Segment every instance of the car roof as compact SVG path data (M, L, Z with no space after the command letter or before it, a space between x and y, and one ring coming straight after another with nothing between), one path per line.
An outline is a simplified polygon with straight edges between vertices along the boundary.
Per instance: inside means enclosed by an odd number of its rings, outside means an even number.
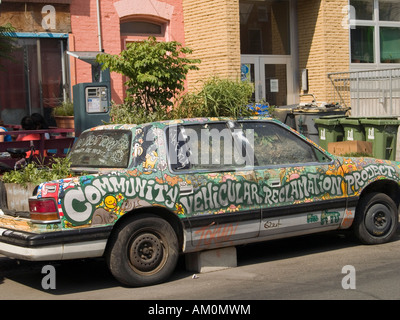
M85 131L104 130L134 130L139 127L139 128L144 127L150 125L159 127L163 128L171 125L182 124L196 124L196 123L200 124L210 122L232 121L253 120L266 120L280 122L277 120L269 117L261 116L252 116L254 117L238 118L220 117L188 118L182 119L166 120L146 123L136 124L110 124L102 125L91 128Z

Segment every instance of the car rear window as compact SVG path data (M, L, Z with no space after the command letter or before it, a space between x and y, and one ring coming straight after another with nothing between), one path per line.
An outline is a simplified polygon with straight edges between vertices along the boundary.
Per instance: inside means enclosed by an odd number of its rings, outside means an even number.
M127 168L130 154L130 149L132 134L130 130L95 130L82 133L82 134L74 145L70 153L72 167L105 168Z

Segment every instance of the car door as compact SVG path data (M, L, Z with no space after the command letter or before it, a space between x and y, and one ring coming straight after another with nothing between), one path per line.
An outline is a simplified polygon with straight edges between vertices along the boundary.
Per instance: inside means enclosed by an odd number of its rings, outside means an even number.
M170 127L166 130L167 135L169 160L171 174L168 178L178 181L180 190L177 203L181 210L182 214L188 218L190 230L191 244L195 250L217 247L224 243L233 243L238 240L257 237L260 229L260 206L256 200L258 189L255 172L253 166L248 166L245 160L240 158L235 147L234 136L226 121L214 122L205 121L197 124L188 123Z
M262 199L260 203L261 211L260 237L275 237L285 235L292 235L308 233L337 228L345 215L346 209L346 198L344 194L345 183L339 161L333 159L314 144L287 127L275 121L245 121L240 124L247 136L253 136L255 170Z

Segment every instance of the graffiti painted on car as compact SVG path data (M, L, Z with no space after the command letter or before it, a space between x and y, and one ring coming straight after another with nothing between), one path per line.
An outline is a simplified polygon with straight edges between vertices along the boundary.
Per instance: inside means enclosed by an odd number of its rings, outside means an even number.
M267 180L246 180L240 172L225 174L227 173L208 174L199 181L198 177L188 175L183 179L165 174L163 178L154 179L147 175L136 176L130 171L113 175L101 176L87 176L83 178L65 179L59 187L65 191L60 205L65 227L88 225L109 224L113 223L122 215L136 208L150 206L156 204L172 211L182 217L191 216L199 213L217 214L235 212L243 208L252 208L260 206L273 206L285 203L294 204L305 198L305 202L337 197L356 195L369 182L384 176L398 180L397 174L391 166L383 164L370 164L359 171L355 168L342 175L333 175L328 172L314 173L308 173L306 167L298 168L295 174L283 174L280 186L274 187L269 185ZM193 185L193 193L186 195L180 195L180 188L185 185ZM42 193L51 188L55 189L53 184L41 188Z

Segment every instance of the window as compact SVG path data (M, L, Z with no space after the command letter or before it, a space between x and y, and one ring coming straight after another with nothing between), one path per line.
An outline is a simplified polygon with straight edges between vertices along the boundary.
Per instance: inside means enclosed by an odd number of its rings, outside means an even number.
M130 155L131 131L119 130L110 131L102 130L93 130L95 131L83 132L71 150L70 156L72 165L72 167L91 168L127 168Z
M400 63L400 28L390 27L380 27L380 46L381 62L392 63Z
M350 5L354 7L355 23L351 30L351 63L400 63L400 2L397 0L350 0Z
M379 3L379 11L380 21L395 21L400 22L400 2L397 0L380 0Z
M316 163L319 159L327 161L327 158L317 156L316 149L306 142L289 131L276 124L268 122L243 122L242 127L243 131L254 135L254 147L255 164L259 166L283 166L295 164Z
M120 30L121 36L140 35L162 35L162 26L158 24L148 22L140 21L132 21L130 22L122 22L120 25Z
M374 18L374 0L352 0L350 4L354 7L356 16L355 19L360 20L373 20Z
M52 125L55 125L51 112L53 108L69 97L68 87L69 88L65 55L68 42L64 39L42 38L15 38L15 47L12 60L5 60L0 57L0 65L5 66L4 70L0 71L0 108L2 112L2 120L7 123L19 124L24 115L36 112L43 114L47 122Z
M355 63L357 62L362 63L374 63L374 27L366 26L359 26L351 30L351 35L352 43L351 41L352 62Z
M289 1L283 0L240 0L239 8L240 12L241 54L255 54L278 55L290 55L290 10Z

